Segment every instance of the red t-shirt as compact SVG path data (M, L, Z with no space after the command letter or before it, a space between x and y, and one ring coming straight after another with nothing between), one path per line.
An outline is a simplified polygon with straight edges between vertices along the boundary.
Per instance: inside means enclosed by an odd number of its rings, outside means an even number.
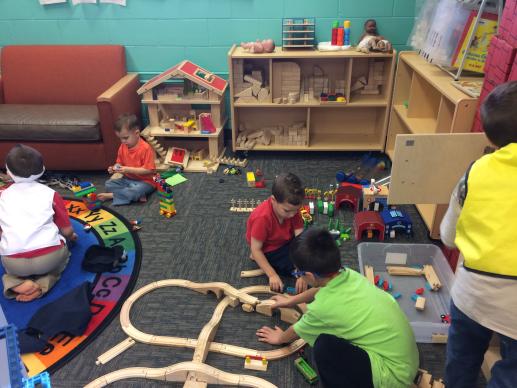
M155 164L155 154L153 149L147 142L140 138L137 144L132 148L128 148L126 144L121 144L118 150L116 163L129 167L145 168L154 171L156 167ZM153 180L153 173L145 175L124 174L128 179L141 180L154 186L155 186L155 182Z
M273 251L281 247L293 239L295 230L303 228L303 220L299 212L294 217L284 220L281 225L273 210L272 206L271 197L259 205L249 216L247 223L246 238L249 245L251 242L251 236L255 239L263 242L262 251L265 253Z
M66 227L71 226L70 220L63 200L59 193L55 192L54 194L52 207L53 205L54 214L53 221L59 229ZM29 258L38 257L43 255L48 254L61 248L64 244L62 241L61 244L53 246L41 248L34 250L17 254L11 255L8 257L13 258Z

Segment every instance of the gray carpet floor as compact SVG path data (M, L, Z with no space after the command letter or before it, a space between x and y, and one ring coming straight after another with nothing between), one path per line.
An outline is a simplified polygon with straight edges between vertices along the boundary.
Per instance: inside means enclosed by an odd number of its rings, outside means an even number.
M238 288L258 284L266 284L267 278L240 279L240 270L255 268L249 258L244 236L247 214L229 212L230 199L266 199L270 193L272 180L276 174L289 171L299 175L307 187L325 188L334 182L337 170L357 170L361 165L361 153L253 153L249 155L250 163L247 170L261 169L265 173L267 187L263 189L247 188L245 175L225 177L222 166L214 175L186 174L188 181L176 187L174 193L178 214L170 220L160 216L157 196L153 194L146 203L115 208L128 219L141 219L143 228L138 232L142 241L143 257L141 270L135 289L157 280L172 278L186 279L197 282L224 281ZM137 344L105 365L98 366L94 363L98 356L126 338L116 318L85 350L52 375L52 387L80 387L105 374L123 368L136 366L149 367L162 367L192 359L193 350L152 346ZM217 303L213 295L206 296L181 288L167 288L151 293L139 300L132 310L131 318L134 325L144 332L161 335L196 338L204 324L208 322ZM239 308L227 308L214 341L260 349L271 349L270 345L259 343L256 339L255 330L263 325L287 326L277 318L245 313ZM304 387L308 385L294 367L295 356L270 362L267 372L244 371L242 359L209 352L206 363L224 371L240 374L246 373L265 378L279 387ZM445 345L419 344L421 367L428 370L436 377L444 377ZM397 237L394 242L411 243L433 243L428 237L427 230L414 206L404 206L414 223L414 237ZM343 263L354 269L358 269L357 242L352 240L344 243L341 248ZM143 387L182 386L182 384L167 384L163 382L139 380L126 380L112 384L113 387ZM79 179L92 181L101 191L107 174L78 174ZM363 168L360 172L379 178L388 175L387 171L369 172ZM351 211L343 211L340 215L350 227L353 217ZM480 377L477 387L485 386L484 379ZM325 218L320 218L317 223L326 224ZM311 356L309 347L305 352Z

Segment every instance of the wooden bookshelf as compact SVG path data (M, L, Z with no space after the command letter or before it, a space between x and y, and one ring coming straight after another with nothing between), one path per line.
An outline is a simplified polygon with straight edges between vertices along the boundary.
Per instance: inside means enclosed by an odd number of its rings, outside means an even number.
M284 51L281 47L277 47L274 52L266 54L253 54L233 45L228 54L233 150L264 150L301 151L384 150L390 108L396 54L373 53L365 54L354 50L334 52L326 52L295 50ZM243 133L264 130L268 131L279 126L285 131L278 135L272 134L269 144L257 142L251 147L238 141ZM262 88L270 92L265 98L260 99L254 94L245 98L241 98L246 87L244 77L255 75L259 80L255 92ZM324 90L330 94L340 89L347 102L321 101L319 90L322 82ZM303 123L306 133L293 142L286 138L287 129L290 125ZM372 88L377 87L371 92L376 94L362 94L362 90L352 91L353 87L359 79L366 81ZM290 99L286 90L298 90L298 98ZM377 69L375 80L370 67ZM295 72L287 72L290 65ZM371 75L372 83L368 82Z
M392 160L395 158L395 148L397 135L449 134L470 132L477 106L477 99L469 96L453 86L451 77L436 66L427 62L415 52L400 52L395 79L393 97L385 150ZM417 208L430 232L430 237L439 239L439 226L447 208L448 203L428 203L424 204L417 204ZM450 154L443 162L453 161Z

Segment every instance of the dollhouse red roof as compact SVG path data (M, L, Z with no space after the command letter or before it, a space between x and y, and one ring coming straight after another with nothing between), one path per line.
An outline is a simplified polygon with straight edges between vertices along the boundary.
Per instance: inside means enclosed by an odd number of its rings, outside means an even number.
M171 78L186 78L197 84L222 96L227 86L227 81L204 69L190 61L186 60L168 69L162 73L152 78L136 91L139 95L150 90L156 86Z

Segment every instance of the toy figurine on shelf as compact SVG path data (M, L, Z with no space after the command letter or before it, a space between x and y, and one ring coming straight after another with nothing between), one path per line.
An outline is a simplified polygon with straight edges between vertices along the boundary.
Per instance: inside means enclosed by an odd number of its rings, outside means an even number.
M357 46L357 51L368 53L371 51L384 52L392 52L392 46L390 42L380 35L377 29L377 25L375 19L368 19L364 25L364 31L361 37Z
M271 39L266 39L262 41L258 39L254 42L243 42L241 43L241 47L245 50L250 52L251 53L269 53L273 52L275 48L275 44L273 40Z

